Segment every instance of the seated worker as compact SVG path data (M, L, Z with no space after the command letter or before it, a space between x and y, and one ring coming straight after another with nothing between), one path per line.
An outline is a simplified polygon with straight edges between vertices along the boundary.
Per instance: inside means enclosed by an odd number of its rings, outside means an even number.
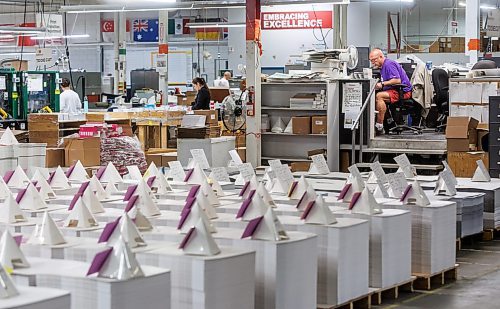
M383 133L384 128L383 123L387 108L386 103L392 104L399 101L399 93L397 88L391 85L402 84L404 85L403 92L403 99L410 99L412 96L412 86L407 75L400 64L392 60L385 57L380 49L373 49L369 55L369 60L374 67L380 69L381 78L381 82L377 83L376 90L380 90L376 94L376 109L378 112L375 125L377 135Z
M230 81L232 77L231 73L227 71L226 73L225 71L223 78L220 79L215 81L214 84L215 88L216 87L230 88L229 80Z
M192 105L192 110L209 110L210 108L210 99L211 101L210 92L208 86L203 78L197 77L192 80L193 87L197 92L196 96L195 101Z

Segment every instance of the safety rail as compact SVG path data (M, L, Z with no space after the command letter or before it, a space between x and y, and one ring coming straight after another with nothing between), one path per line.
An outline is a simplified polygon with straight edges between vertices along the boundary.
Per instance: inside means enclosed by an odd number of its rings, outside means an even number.
M360 134L359 137L359 162L362 162L363 137L363 117L362 117L375 90L376 86L380 79L377 79L371 88L369 93L365 101L362 106L358 115L351 128L352 136L351 147L352 145L351 154L351 165L356 163L355 157L356 145L356 135L359 123Z

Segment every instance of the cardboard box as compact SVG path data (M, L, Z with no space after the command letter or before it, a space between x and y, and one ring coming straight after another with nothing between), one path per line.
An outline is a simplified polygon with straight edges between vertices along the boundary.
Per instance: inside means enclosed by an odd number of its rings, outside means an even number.
M476 150L477 146L477 134L476 129L479 122L475 119L471 117L448 117L446 130L447 146L447 151L465 151Z
M28 61L26 60L10 60L2 62L2 68L6 68L8 69L13 68L17 71L28 71Z
M483 149L482 144L483 137L484 138L485 138L487 143L487 136L489 132L489 130L488 123L479 123L476 129L477 131L477 150L480 151L486 151L489 149Z
M65 149L65 165L70 166L79 160L85 166L100 166L100 137L90 137L88 138L79 138L65 139L64 145Z
M47 168L51 168L65 165L65 149L63 148L46 148L45 164Z
M177 161L177 152L171 152L169 153L163 153L161 156L161 166L165 167L166 165L167 167L169 162Z
M147 153L145 157L146 157L147 164L150 165L152 161L153 162L154 162L157 167L161 167L162 165L162 153L151 154Z
M236 149L238 153L238 154L243 162L246 162L246 147L240 147Z
M311 133L314 134L327 134L327 116L313 116L311 119Z
M433 44L429 46L429 53L439 53L440 51L439 46L439 42L434 42Z
M298 172L302 171L306 172L309 171L310 166L311 162L292 162L291 165L291 171L294 172Z
M447 152L447 161L456 177L460 177L471 178L474 174L477 167L476 160L482 160L488 169L489 163L489 156L487 152L480 151L482 152Z
M205 115L206 117L206 121L204 122L208 125L213 126L218 126L218 111L216 110L195 110L194 113L196 115Z
M311 133L311 117L309 116L294 116L296 117L292 117L292 130L293 134L303 135L307 135Z

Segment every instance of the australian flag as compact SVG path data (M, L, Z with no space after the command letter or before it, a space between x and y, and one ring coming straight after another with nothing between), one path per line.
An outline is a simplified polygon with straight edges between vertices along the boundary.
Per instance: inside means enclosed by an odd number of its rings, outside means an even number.
M137 42L158 42L158 19L138 19L133 21L133 40Z

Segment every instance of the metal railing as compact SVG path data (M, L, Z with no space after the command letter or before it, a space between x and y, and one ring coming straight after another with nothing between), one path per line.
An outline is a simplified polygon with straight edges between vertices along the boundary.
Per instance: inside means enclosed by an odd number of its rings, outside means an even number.
M352 139L351 143L352 147L351 152L351 165L356 163L355 155L356 149L356 135L359 123L359 132L360 130L359 139L359 162L362 162L363 137L363 125L364 127L363 119L363 115L366 109L375 90L376 86L380 79L377 79L371 88L370 91L363 104L358 115L351 128L352 135Z

